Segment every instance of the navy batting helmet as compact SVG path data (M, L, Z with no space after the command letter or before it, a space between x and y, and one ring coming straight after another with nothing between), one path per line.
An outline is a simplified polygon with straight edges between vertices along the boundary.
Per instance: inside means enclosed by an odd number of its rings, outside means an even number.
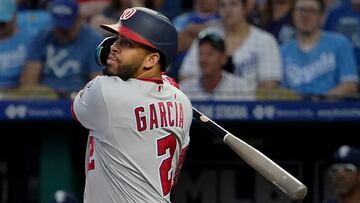
M153 48L157 50L162 54L165 59L161 66L163 71L169 65L175 56L177 51L178 45L178 37L177 32L175 28L169 19L162 14L156 11L147 8L141 7L133 7L125 10L122 14L117 24L109 25L100 25L100 27L112 33L120 34L134 41Z

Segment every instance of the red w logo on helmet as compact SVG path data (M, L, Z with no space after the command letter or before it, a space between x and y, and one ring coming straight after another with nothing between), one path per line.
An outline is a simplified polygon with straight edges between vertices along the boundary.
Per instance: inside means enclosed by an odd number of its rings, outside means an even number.
M131 8L129 8L125 10L124 11L120 17L120 20L126 20L128 19L135 14L136 10L137 9Z

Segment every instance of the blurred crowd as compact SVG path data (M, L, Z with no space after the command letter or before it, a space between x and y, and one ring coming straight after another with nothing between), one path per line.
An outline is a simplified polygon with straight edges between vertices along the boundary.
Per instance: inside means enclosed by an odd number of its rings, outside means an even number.
M97 45L110 34L99 29L99 24L111 24L117 22L123 10L130 7L143 6L162 12L173 22L178 32L179 40L178 54L166 71L169 76L175 78L185 93L193 100L247 100L280 99L284 100L305 99L357 99L359 94L360 49L360 0L194 0L190 1L172 0L0 0L0 99L50 99L69 98L86 84L89 80L102 73L102 68L95 63L94 55Z

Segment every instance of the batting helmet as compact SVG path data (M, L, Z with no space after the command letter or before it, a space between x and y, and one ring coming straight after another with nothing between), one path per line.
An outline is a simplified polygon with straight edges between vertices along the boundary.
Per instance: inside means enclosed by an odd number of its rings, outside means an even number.
M133 7L125 10L121 15L119 20L117 24L109 25L100 25L100 27L112 33L120 34L134 41L153 48L157 50L162 54L165 59L161 66L163 71L171 62L175 56L177 51L178 45L178 37L177 32L175 28L169 19L162 14L156 11L147 8L141 7Z

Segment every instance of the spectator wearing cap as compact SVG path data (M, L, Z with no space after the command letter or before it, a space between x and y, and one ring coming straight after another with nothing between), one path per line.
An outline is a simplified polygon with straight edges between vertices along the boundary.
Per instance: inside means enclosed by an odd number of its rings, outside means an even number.
M17 25L17 8L15 0L1 0L0 7L0 90L5 91L11 90L19 85L19 78L25 62L27 55L27 46L31 38L31 33L27 32L27 30L22 28Z
M237 100L239 99L244 100L253 99L254 96L250 94L245 81L238 77L234 76L234 75L223 70L223 66L226 62L227 58L225 51L225 45L223 40L218 34L202 32L199 36L199 49L198 53L201 75L181 82L180 86L183 92L192 100Z
M332 163L329 168L329 172L333 185L334 197L328 199L323 202L326 203L359 203L360 201L360 149L359 149L345 145L339 148L334 154Z
M84 86L88 81L101 73L101 67L96 64L95 60L88 60L94 58L94 51L99 43L101 42L102 38L98 33L81 20L79 13L79 7L75 0L53 0L50 4L50 10L52 18L52 26L41 31L36 35L29 48L29 53L25 67L20 79L21 85L26 86L35 87L39 85L45 85L58 93L67 95L72 92L76 92Z

